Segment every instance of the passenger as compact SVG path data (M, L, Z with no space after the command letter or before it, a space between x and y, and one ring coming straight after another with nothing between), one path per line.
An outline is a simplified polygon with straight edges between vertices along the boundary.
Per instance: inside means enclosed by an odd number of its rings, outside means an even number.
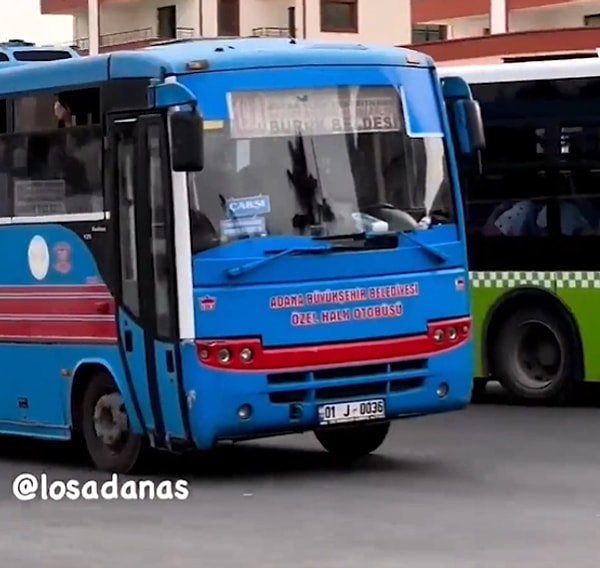
M61 102L59 96L56 96L54 106L54 114L59 123L59 128L68 128L74 125L73 120L72 112L67 104Z
M482 233L487 236L543 236L548 234L547 209L546 205L536 204L532 201L523 200L508 208L504 207L504 211L499 207L494 211L483 228ZM561 233L569 236L594 234L597 229L582 214L576 205L562 200L559 205Z

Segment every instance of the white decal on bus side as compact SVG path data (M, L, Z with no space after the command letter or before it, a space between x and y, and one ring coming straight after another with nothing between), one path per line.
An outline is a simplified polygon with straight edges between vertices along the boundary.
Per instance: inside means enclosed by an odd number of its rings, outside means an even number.
M88 213L72 213L47 215L25 216L0 217L0 225L19 224L40 224L40 225L57 223L55 224L81 222L97 222L110 219L110 212L106 211L100 211Z
M192 270L192 250L190 229L189 200L187 188L187 175L183 172L172 172L172 184L173 218L177 220L174 227L175 247L175 262L177 285L178 319L179 323L179 339L194 339L195 335L193 287ZM176 82L176 77L167 77L164 82ZM173 112L177 111L179 107L174 107ZM169 141L172 134L169 130Z
M32 276L39 281L43 280L48 274L50 263L50 255L48 246L44 238L39 235L35 235L31 240L27 251L28 263Z

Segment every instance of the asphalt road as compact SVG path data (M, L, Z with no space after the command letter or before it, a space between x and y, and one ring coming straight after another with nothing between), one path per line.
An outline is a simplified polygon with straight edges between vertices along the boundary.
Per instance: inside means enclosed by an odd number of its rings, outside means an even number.
M397 423L379 454L348 470L335 465L308 435L228 447L203 459L160 459L152 464L151 473L156 482L179 473L191 481L191 496L187 501L171 502L147 501L43 501L19 502L11 496L12 479L20 472L47 473L51 479L104 479L81 462L68 456L62 446L4 442L0 447L0 555L2 567L35 568L157 567L164 568L259 568L471 568L599 567L600 563L600 408L526 408L485 404L451 415L415 419Z

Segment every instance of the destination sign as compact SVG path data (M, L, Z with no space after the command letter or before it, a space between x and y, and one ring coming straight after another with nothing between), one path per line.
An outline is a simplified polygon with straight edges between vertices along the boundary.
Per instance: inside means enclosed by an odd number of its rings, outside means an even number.
M395 90L390 87L355 87L342 89L334 88L233 92L228 95L231 130L232 137L238 139L303 135L320 135L350 133L385 132L397 131L401 129L400 100Z

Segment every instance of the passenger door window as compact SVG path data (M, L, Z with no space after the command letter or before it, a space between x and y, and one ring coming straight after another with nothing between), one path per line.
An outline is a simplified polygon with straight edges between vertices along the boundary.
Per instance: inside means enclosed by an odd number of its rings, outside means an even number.
M171 268L174 264L174 259L170 249L169 226L170 203L167 198L169 181L167 177L168 173L165 166L168 162L168 158L161 134L163 126L160 121L148 125L146 129L146 145L148 158L148 186L150 202L150 234L156 320L156 337L168 339L174 337L176 333L175 319L176 307L174 300L175 291L174 274Z
M140 315L138 267L137 265L136 225L135 207L136 203L135 180L135 140L134 135L135 121L127 119L116 123L116 145L115 149L117 162L117 196L120 236L121 278L123 302L126 308L136 317Z

